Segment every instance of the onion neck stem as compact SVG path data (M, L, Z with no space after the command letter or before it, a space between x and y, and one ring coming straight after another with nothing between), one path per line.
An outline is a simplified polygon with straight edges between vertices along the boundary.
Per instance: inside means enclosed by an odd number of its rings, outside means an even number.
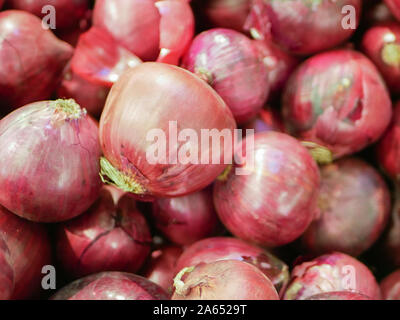
M182 277L187 273L189 273L193 271L195 267L193 266L191 267L186 267L181 270L176 276L174 279L174 284L173 284L175 288L175 292L180 295L184 296L185 295L187 291L185 288L185 284L182 280Z
M54 106L54 108L58 111L63 113L70 119L78 119L83 115L81 114L86 114L86 110L81 108L79 104L74 101L76 100L72 99L59 99L54 101L53 100Z
M227 180L230 173L232 169L232 165L228 165L224 170L217 178L217 180L221 181L225 181Z
M312 154L311 155L318 164L322 165L329 164L333 162L333 155L331 151L327 148L317 144L313 142L303 141L300 143L309 150L308 151Z

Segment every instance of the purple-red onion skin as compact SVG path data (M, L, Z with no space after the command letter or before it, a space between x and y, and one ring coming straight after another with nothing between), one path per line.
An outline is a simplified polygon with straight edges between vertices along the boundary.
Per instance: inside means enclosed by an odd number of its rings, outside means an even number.
M268 132L271 131L281 132L285 132L285 130L280 111L274 108L263 108L260 112L256 118L242 126L244 136L252 132L246 131L247 130L254 130L254 133Z
M40 222L58 222L72 218L84 212L97 199L101 184L99 173L99 159L101 155L101 150L98 137L98 124L82 109L71 100L59 100L55 101L43 101L30 104L16 110L0 121L0 158L9 166L3 166L0 170L0 204L16 214L29 220ZM65 103L77 107L71 112L62 107Z
M384 180L374 168L362 160L355 158L345 158L321 168L321 184L318 201L320 214L311 224L303 236L302 241L307 250L315 254L320 254L334 251L338 251L355 256L359 255L371 246L378 238L386 226L391 211L390 194L388 188Z
M178 67L160 63L144 63L124 74L121 78L112 88L108 97L100 122L100 139L105 158L118 170L141 186L141 191L132 191L142 195L165 197L172 197L185 195L202 189L211 183L226 167L224 156L230 158L232 154L232 143L219 149L202 147L195 141L186 141L186 146L193 151L196 158L200 159L205 155L215 152L213 155L220 159L219 164L186 164L176 158L176 164L160 164L160 160L155 164L150 163L147 156L150 147L154 147L154 142L146 138L148 133L154 129L161 130L165 135L167 143L170 138L169 132L171 121L176 121L179 131L185 128L194 130L199 138L203 129L216 129L220 131L226 129L234 136L233 131L236 125L230 110L216 92L203 81L191 73ZM166 150L167 160L177 154L175 149L167 146ZM196 157L195 148L198 148L198 156ZM177 149L182 148L182 141Z
M103 187L100 197L94 205L84 214L59 226L57 242L57 252L60 263L70 276L77 278L104 271L123 271L133 273L137 272L144 263L150 252L151 236L146 220L136 207L135 200L128 194L119 193L114 200L112 186Z
M208 263L223 260L235 260L247 262L255 266L263 272L271 281L274 285L279 294L286 286L289 280L289 270L287 265L282 261L267 251L261 248L243 241L239 239L227 237L214 237L201 240L186 248L176 263L176 273L184 268L198 265L202 263Z
M156 199L153 203L153 210L152 215L156 228L162 232L164 236L172 242L179 245L188 245L207 237L215 235L220 228L220 223L214 208L213 203L212 193L210 189L206 189L182 197L170 198L162 198Z
M41 279L45 276L42 272L42 268L46 265L51 264L51 247L47 231L43 225L38 224L27 221L18 217L2 207L0 207L0 236L2 236L8 248L10 255L10 266L12 267L14 275L14 288L11 299L28 299L37 297L41 289Z
M176 266L178 259L181 255L183 251L181 247L170 245L155 250L151 253L151 257L148 263L145 267L143 273L144 277L158 285L168 292L172 292L173 282L174 277L176 274Z
M354 27L343 26L343 22L348 23L346 16L349 12L342 13L342 9L346 6L351 6L355 11L355 28L359 23L361 12L361 0L339 0L335 1L327 0L318 1L298 0L281 1L267 0L257 0L253 2L249 18L245 25L249 29L261 39L268 39L272 37L282 46L292 53L300 55L309 55L332 48L340 44L349 38L355 31Z
M10 253L7 245L3 239L0 233L0 300L7 300L11 298L14 288L14 271L12 267Z
M336 292L328 292L317 294L306 299L304 300L343 300L371 300L370 298L362 294L354 292L344 291L338 291Z
M254 156L254 167L250 162L240 167L247 174L237 175L232 171L226 179L217 181L214 186L214 203L218 214L222 222L229 231L241 239L269 247L279 246L292 242L302 234L311 222L317 212L317 197L320 180L318 166L307 150L295 139L285 134L276 132L265 132L254 135L254 147L249 152ZM252 138L248 136L237 149L238 158L242 155L241 148L245 149L246 140Z
M11 110L32 102L48 99L57 86L58 81L66 64L71 57L74 49L67 43L57 39L55 35L49 30L45 30L42 26L41 20L37 17L29 13L16 10L7 10L0 13L0 30L3 39L0 45L0 61L2 61L0 69L0 105L3 111L7 112Z
M364 264L352 257L343 253L335 252L318 257L315 259L296 266L291 273L291 280L283 297L286 300L303 300L320 293L339 291L347 291L360 293L372 299L381 299L381 294L380 289L378 284L372 273Z
M228 29L211 29L196 36L183 59L182 66L208 82L224 100L230 108L238 124L244 123L254 118L264 105L268 97L269 92L268 71L264 64L257 48L249 38L242 34L236 31Z
M272 283L259 269L252 265L241 261L233 260L223 260L195 266L193 270L184 274L181 280L184 283L182 288L176 288L171 300L279 300L278 295Z
M382 298L385 300L400 300L400 270L397 270L386 277L381 281L380 286L382 293Z
M384 3L388 6L392 13L396 18L396 19L400 21L400 1L396 0L384 0Z
M389 124L392 114L390 97L387 89L375 66L362 53L345 49L321 53L305 61L291 76L286 87L283 99L283 115L285 124L288 131L302 140L311 141L328 148L333 153L334 159L357 152L379 139Z
M168 295L162 288L146 279L137 275L119 272L104 272L85 277L77 280L64 287L51 298L51 300L169 300Z

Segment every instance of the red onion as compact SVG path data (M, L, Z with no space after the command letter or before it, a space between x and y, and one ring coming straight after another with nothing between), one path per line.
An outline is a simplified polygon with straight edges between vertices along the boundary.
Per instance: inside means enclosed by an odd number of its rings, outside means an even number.
M162 232L165 237L175 244L184 245L189 245L199 240L216 234L220 227L219 221L213 205L212 193L209 188L204 190L181 197L173 198L160 198L155 200L153 206L153 211L152 215L156 228Z
M41 225L24 220L11 213L4 208L0 206L0 235L4 240L9 250L10 256L10 265L13 269L15 286L11 298L14 299L29 299L37 296L41 287L41 281L44 276L42 273L42 267L51 263L51 248L46 229ZM8 275L1 273L0 278ZM3 279L0 283L3 284Z
M5 0L0 0L0 9L1 9L3 5Z
M14 288L14 270L12 269L11 258L9 250L3 238L0 233L0 300L7 300L11 298Z
M380 291L379 286L370 270L364 264L352 257L342 253L335 252L333 253L324 255L308 262L305 262L295 267L292 272L292 278L284 295L284 300L303 300L319 293L341 291L349 291L362 294L372 299L380 299Z
M256 46L244 35L236 31L227 29L211 29L200 34L193 41L183 60L183 67L194 73L209 83L225 101L230 108L236 120L240 124L244 123L255 117L265 104L269 92L268 71L263 62Z
M79 279L64 287L53 296L52 295L51 300L168 300L168 295L162 288L142 277L133 274L118 272L104 272L84 277L86 278Z
M84 214L59 226L57 244L57 253L62 266L68 273L76 278L103 271L124 271L134 273L142 266L150 252L151 237L149 229L145 219L141 213L136 207L134 199L129 194L125 194L111 186L103 187L100 197L94 205Z
M179 257L183 251L181 247L173 246L165 246L152 252L150 261L146 266L143 273L146 278L151 281L155 283L161 287L168 292L172 292L173 280L176 273L176 264Z
M319 202L320 215L313 222L303 236L302 240L305 246L309 251L319 254L334 251L338 251L358 256L372 245L378 238L382 232L389 218L391 205L390 200L390 194L385 182L376 170L371 166L363 161L356 158L345 158L326 166L321 169L321 185L319 195Z
M389 8L394 16L399 20L400 20L400 1L398 0L384 0L385 3Z
M380 285L383 299L388 300L400 300L400 270L397 270L386 277L381 281Z
M291 77L286 88L283 100L283 115L288 130L294 135L306 141L312 141L331 150L335 158L354 153L374 142L379 138L389 124L392 113L390 98L384 83L374 65L360 53L350 50L336 50L316 55L304 62Z
M364 25L361 27L369 27L373 26L377 24L396 21L387 5L384 2L372 0L368 0L363 6L363 16L361 20Z
M327 292L318 294L310 297L304 300L371 300L370 298L362 294L356 293L357 292L343 291L340 291L336 292Z
M154 0L97 0L95 4L93 15L93 25L110 33L119 44L123 46L142 59L146 61L156 60L159 55L159 62L166 62L176 64L190 42L194 32L194 18L190 6L187 1L173 0L167 0L155 2Z
M175 291L171 300L279 300L278 295L272 283L259 269L252 265L241 261L233 260L222 260L205 264L201 264L194 267L186 268L179 272L174 281Z
M178 142L170 132L174 131L174 122L179 130L190 129L200 138L200 130L211 129L232 133L236 126L231 113L220 97L203 81L189 72L174 66L158 63L145 63L124 74L110 91L100 122L100 139L105 157L101 161L103 179L116 185L123 190L144 196L168 197L185 195L202 189L212 182L226 167L224 158L231 158L233 145L229 143L220 148L212 148L203 144L199 147L198 138ZM147 139L154 130L165 135L166 141L173 141L165 147L166 159L147 159L150 151L156 143ZM186 164L177 157L183 151L189 150L194 160ZM210 153L216 160L220 159L219 164L213 164L208 160L209 164L194 164L196 159L210 159Z
M261 248L243 241L239 239L226 237L215 237L199 241L188 247L179 258L176 264L176 272L184 268L198 265L202 263L208 263L221 260L235 260L247 262L255 266L263 272L271 281L274 285L277 291L280 292L285 288L289 279L289 273L288 266L282 261L267 251Z
M293 53L301 55L310 55L339 45L351 36L359 23L361 11L361 0L338 0L334 1L328 0L315 1L303 0L277 1L269 0L256 0L252 3L250 15L246 23L246 28L250 30L253 36L260 39L269 39L272 37L280 44L288 50ZM356 20L349 22L345 15L350 12L341 13L345 8L353 8Z
M378 26L374 26L367 31L363 37L362 46L365 53L375 64L384 78L391 91L396 94L400 93L400 43L399 39L400 35L400 24L396 23L386 23Z
M98 136L98 127L96 122L72 100L57 100L55 101L43 101L30 104L16 110L0 121L0 158L9 166L3 166L0 170L0 203L15 214L30 220L44 222L56 222L70 219L84 212L97 199L101 184L99 176L99 160L101 152Z
M63 29L70 28L74 27L78 25L81 19L84 19L86 14L89 9L89 0L33 0L8 0L8 4L10 8L27 11L41 18L45 17L48 13L46 10L43 14L42 9L47 5L53 6L56 12L56 29Z
M0 47L0 60L3 61L0 70L0 107L5 111L22 106L31 102L48 99L53 91L57 87L57 83L64 67L72 55L72 47L68 44L57 39L50 30L46 30L42 28L41 20L29 13L13 10L0 12L0 31L2 39Z
M64 99L72 98L81 106L85 108L89 113L95 117L100 117L102 111L109 91L109 88L100 85L94 84L84 79L72 71L69 66L64 70L64 75L59 87L56 92L57 97Z
M253 120L247 123L242 127L244 131L243 134L247 134L248 133L244 130L253 129L254 133L258 133L271 131L284 132L285 129L282 120L280 112L281 111L274 108L268 108L260 111L259 115Z
M221 178L214 186L214 201L218 215L223 223L232 233L240 238L266 246L280 246L291 242L300 236L307 228L317 211L317 199L319 183L319 173L316 163L307 150L295 139L285 134L273 132L254 134L254 146L250 146L248 152L252 155L254 164L246 158L246 163L240 167L246 174L238 175L231 171L225 179ZM237 149L238 154L234 159L239 159L249 140L248 136Z
M141 63L140 59L121 46L106 32L99 28L94 27L80 36L77 46L71 61L71 70L88 81L98 85L110 87L117 81L121 74L130 68L134 68Z

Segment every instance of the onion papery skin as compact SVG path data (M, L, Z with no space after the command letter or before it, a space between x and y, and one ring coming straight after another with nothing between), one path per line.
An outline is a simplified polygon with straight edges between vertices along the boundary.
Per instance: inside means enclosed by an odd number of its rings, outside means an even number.
M47 231L44 226L39 224L30 222L20 218L10 212L4 208L0 206L0 235L4 240L9 250L10 256L10 266L12 267L14 275L14 289L11 298L16 300L25 299L36 298L42 288L41 281L44 276L41 269L46 265L51 264L51 247Z
M259 269L252 265L241 261L233 260L223 260L195 266L192 271L188 270L183 276L180 281L182 281L181 287L177 287L175 277L175 290L171 300L279 300L278 295L272 283Z
M255 0L252 4L250 15L246 23L246 28L250 30L253 35L260 39L273 39L290 52L299 55L310 55L337 46L349 38L354 32L355 28L345 28L341 25L346 15L342 13L342 8L349 5L355 9L356 18L355 27L357 27L359 23L361 12L361 0L339 0L335 1L327 0L320 0L316 1L302 0L276 1L274 0Z
M315 254L320 254L334 251L338 251L355 256L359 255L371 246L378 238L384 229L389 219L391 207L390 194L386 183L374 168L362 160L355 158L345 158L321 168L321 184L318 201L320 214L312 223L303 236L302 241L307 250Z
M0 59L2 62L0 70L0 106L3 112L7 112L11 110L32 102L48 99L57 86L58 81L66 64L73 54L73 48L67 43L57 39L51 31L43 29L41 21L38 17L26 12L15 10L0 11L0 31L3 40L0 45Z
M188 245L207 237L215 235L220 228L220 224L213 205L212 192L210 188L181 197L171 198L162 198L156 199L153 203L152 217L157 229L161 231L166 238L172 242L179 245Z
M251 121L242 126L243 131L243 135L248 135L246 134L250 133L245 130L254 130L254 133L268 132L271 131L281 132L285 132L285 128L283 122L280 112L281 111L274 108L266 108L261 110L257 117Z
M384 3L388 6L392 13L396 18L396 19L400 21L400 1L396 0L384 0Z
M36 1L28 0L8 0L7 2L9 7L13 9L27 11L41 18L45 17L49 12L42 13L42 9L47 5L53 6L56 12L56 29L65 29L72 28L78 26L80 21L85 18L86 14L89 9L89 0L34 0Z
M11 298L14 288L14 271L11 264L11 258L9 250L7 245L3 239L1 234L0 236L0 300L7 300Z
M362 294L354 292L344 291L340 291L336 292L327 292L318 294L310 297L304 300L357 300L371 300L370 298Z
M277 257L265 250L261 248L243 241L239 239L227 237L214 237L201 240L186 248L183 253L179 258L176 264L176 273L186 267L196 266L200 264L223 260L235 260L247 262L255 266L263 272L271 281L274 285L279 294L286 286L289 280L289 270L287 265Z
M101 185L101 180L99 176L99 159L101 155L101 150L98 137L98 124L82 109L72 100L58 100L54 101L43 101L30 104L16 110L0 121L0 157L4 163L9 163L9 166L3 166L0 170L0 204L21 217L38 222L57 222L70 219L84 212L97 199Z
M96 118L100 118L101 113L104 107L106 99L110 89L106 86L98 85L88 81L81 77L71 70L71 69L68 65L64 71L62 80L59 86L56 91L57 97L63 99L73 99L81 106L87 110L87 112Z
M400 39L400 24L395 22L374 26L365 33L362 42L362 47L363 51L375 64L379 70L388 86L393 94L400 94Z
M297 238L305 231L317 212L317 198L320 179L317 164L306 149L295 139L283 133L271 132L265 132L254 135L254 147L250 146L248 152L253 154L254 166L247 158L245 164L240 166L245 174L237 175L232 169L226 179L221 179L214 184L214 203L218 214L222 222L232 234L244 240L252 242L268 247L280 246L291 242ZM236 159L241 159L243 155L242 150L246 150L246 141L253 136L249 136L238 146Z
M151 253L151 257L144 269L143 273L144 277L160 286L169 293L172 293L173 280L176 273L176 264L178 259L183 251L181 247L171 245L167 245L155 250Z
M384 300L400 300L400 270L397 270L386 277L381 281L380 286L382 292L382 296Z
M198 146L198 141L179 142L178 148L166 148L166 159L168 164L163 164L159 161L148 161L149 148L154 147L154 141L145 138L152 128L164 133L168 143L171 121L175 121L179 131L190 128L196 132L197 137L201 137L201 129L229 130L232 135L236 125L230 110L214 90L196 76L181 68L165 64L152 62L142 64L124 74L118 82L112 87L100 120L100 139L105 157L124 179L124 184L118 186L142 196L172 197L185 195L202 189L211 183L226 168L224 157L231 159L233 151L232 143L218 149ZM185 164L181 161L168 161L176 156L184 144L196 159L200 159L214 152L213 156L220 160L218 164L195 164L189 163ZM195 148L199 147L197 158Z
M231 110L238 124L242 124L254 118L264 105L268 97L269 91L268 70L265 66L257 48L249 38L238 32L233 30L220 28L205 31L196 36L187 52L184 56L182 66L206 81L211 85L224 100Z
M383 81L375 66L363 54L347 49L331 51L319 54L305 61L291 76L286 87L283 98L283 117L287 130L293 135L305 141L310 141L326 147L333 153L333 157L337 158L357 152L379 139L389 124L392 115L390 95Z
M147 223L141 212L136 207L135 200L128 194L115 190L110 190L113 186L107 186L102 189L100 197L86 213L74 219L60 225L58 229L57 246L58 259L66 272L76 279L87 275L105 271L122 271L136 273L143 264L150 253L151 237ZM113 199L113 193L117 195Z
M370 270L362 263L356 259L343 253L335 252L329 254L323 255L315 259L296 266L291 273L291 280L283 297L286 300L303 300L315 295L326 292L345 291L356 292L364 295L372 299L380 299L381 295L379 286Z
M140 276L128 273L116 272L103 272L79 279L71 283L63 288L53 296L52 295L51 300L169 300L167 293L159 286Z

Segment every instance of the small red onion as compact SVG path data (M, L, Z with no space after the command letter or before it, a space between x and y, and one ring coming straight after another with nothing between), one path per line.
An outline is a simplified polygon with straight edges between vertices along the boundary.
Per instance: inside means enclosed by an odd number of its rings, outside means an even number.
M395 22L374 26L369 29L364 35L362 43L363 51L375 64L384 78L392 93L396 94L400 94L400 39L400 24Z
M77 280L64 287L51 298L51 300L169 300L167 293L162 288L142 277L133 274L118 272L104 272L85 277Z
M14 288L14 271L12 267L11 258L9 250L7 245L3 239L2 235L0 233L0 300L7 300L11 298Z
M384 229L390 215L391 204L389 191L385 182L379 174L372 166L357 158L345 158L326 166L321 169L321 184L318 203L321 214L315 219L302 237L303 243L310 252L318 254L334 251L338 251L355 256L359 255L371 246L378 238Z
M51 264L51 251L50 242L46 230L44 226L21 219L4 208L0 206L0 235L4 240L9 250L10 256L10 266L12 267L14 275L14 290L11 297L13 299L29 299L37 296L41 288L41 281L44 276L42 273L43 266ZM1 274L0 278L5 276L5 274Z
M267 0L256 0L252 3L250 15L246 23L246 27L252 33L253 37L261 39L269 39L272 37L280 44L288 50L293 53L301 55L310 55L339 45L351 36L359 23L361 12L361 0L338 0L334 1L328 0L313 1L305 0L277 1ZM342 13L343 8L354 8L355 18L354 25L347 26L347 20L345 14L349 14L349 12Z
M342 253L335 252L333 253L324 255L308 262L304 262L294 268L291 275L292 279L288 286L284 295L284 300L303 300L320 293L340 291L348 291L362 294L372 299L380 299L381 293L378 285L372 273L364 264L352 257Z
M357 293L355 292L343 291L340 291L336 292L327 292L314 295L304 300L371 300L370 298L362 294Z
M116 42L111 35L99 28L94 27L80 36L78 43L71 61L71 67L72 71L90 82L102 86L111 87L126 70L133 68L140 64L141 60Z
M252 155L254 164L246 159L245 165L239 165L245 174L238 175L231 170L228 176L217 181L214 186L214 201L218 215L223 223L234 235L245 240L265 246L280 246L291 242L297 238L305 231L317 212L317 199L319 183L319 171L316 163L308 151L295 139L283 133L271 132L254 134L254 146L250 146L248 152ZM240 159L248 141L252 136L247 138L238 146L236 159Z
M184 268L198 265L202 263L208 263L221 260L235 260L247 262L255 266L263 272L271 281L274 285L279 294L287 285L289 278L289 270L287 265L282 261L267 251L261 248L243 241L239 239L226 237L215 237L205 239L197 242L185 249L176 264L176 273Z
M183 60L182 66L208 82L225 101L231 110L236 120L239 124L245 123L255 117L265 104L269 92L268 71L264 64L257 48L249 38L242 34L236 31L227 29L211 29L198 35L193 41Z
M348 50L337 50L319 54L305 61L290 78L283 99L283 113L285 124L290 133L304 140L314 142L330 149L336 158L357 152L374 142L380 137L389 124L392 113L390 97L383 81L375 66L364 56L356 51Z
M206 189L182 197L172 198L160 198L155 200L153 204L153 210L152 215L156 228L161 231L166 238L172 242L179 245L188 245L207 237L215 235L220 228L220 224L214 208L211 189Z
M271 281L257 268L251 264L235 260L222 260L199 265L181 270L175 278L174 283L175 290L171 300L279 300L278 295Z
M137 208L134 200L129 194L125 194L113 187L107 186L102 189L100 197L94 205L84 214L59 226L57 242L57 254L61 264L68 274L76 278L103 271L124 271L134 273L142 266L150 252L151 236L146 220Z
M268 132L271 131L284 132L285 130L283 122L281 117L280 110L273 108L267 108L262 110L261 110L257 117L253 120L247 123L242 127L244 136L248 134L245 130L254 130L254 133Z
M35 16L26 12L14 10L0 12L0 32L2 35L2 40L0 46L0 61L2 61L0 69L0 106L3 111L8 111L32 102L42 100L48 99L56 87L59 79L66 64L72 55L72 48L69 44L57 39L51 31L43 29L41 20Z
M101 152L98 136L98 124L82 109L72 100L57 100L55 101L43 101L30 104L16 110L0 121L0 158L9 165L0 168L0 203L14 213L29 220L41 222L56 222L70 219L84 212L97 199L101 184L99 176L99 160Z
M229 143L220 148L212 148L210 143L208 147L192 139L181 142L174 141L166 146L166 165L161 158L148 160L149 149L154 147L154 141L149 141L148 134L154 129L164 134L167 142L174 139L171 128L174 122L179 130L192 129L201 138L201 130L210 129L224 130L234 136L233 131L236 127L232 114L223 101L212 88L193 74L178 67L160 63L144 63L124 74L110 91L100 122L100 139L105 157L101 161L103 179L116 185L123 190L143 196L171 197L184 195L203 189L213 181L226 167L224 159L232 157L232 144ZM178 159L182 150L191 152L191 156L201 160L212 154L215 159L220 159L219 164L196 164L192 161L186 164Z
M181 247L173 246L169 245L160 248L152 252L151 258L146 266L145 266L143 274L149 280L155 283L161 287L168 292L172 292L173 280L176 273L176 264L179 257L183 251Z
M382 292L382 296L384 300L400 300L400 270L397 270L386 277L381 281L380 286Z
M398 20L400 20L400 1L398 0L384 0L385 4L388 6L392 13L396 18Z

